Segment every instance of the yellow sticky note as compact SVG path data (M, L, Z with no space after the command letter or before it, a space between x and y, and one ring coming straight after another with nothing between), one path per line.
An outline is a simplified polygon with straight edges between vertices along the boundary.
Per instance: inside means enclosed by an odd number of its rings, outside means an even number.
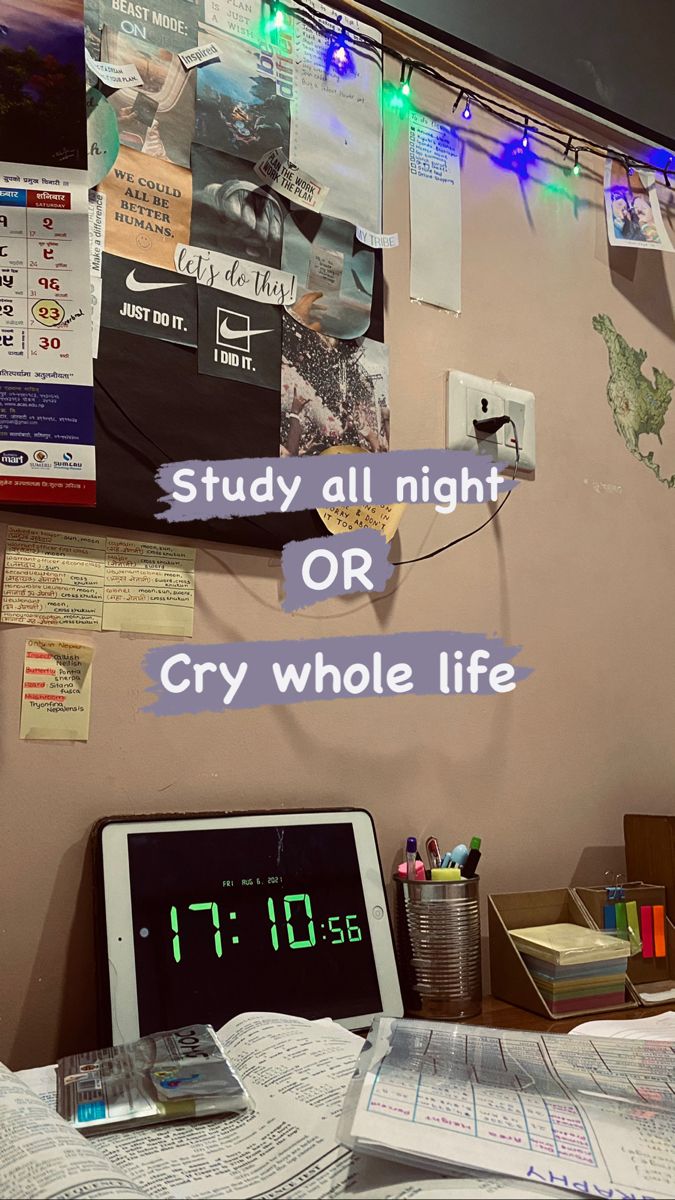
M87 741L89 730L93 647L75 643L43 639L26 641L22 694L20 734L21 739L40 740L68 740Z
M7 535L1 617L2 621L27 625L54 626L100 630L103 599L105 540L104 536L10 525Z
M103 629L191 637L193 628L195 548L109 537L107 541L103 614Z
M393 503L389 505L372 505L366 504L351 506L337 506L317 509L318 515L330 533L337 534L363 529L372 529L384 535L387 543L393 539L406 507L404 503ZM354 445L328 447L322 454L346 454L367 453L361 447Z

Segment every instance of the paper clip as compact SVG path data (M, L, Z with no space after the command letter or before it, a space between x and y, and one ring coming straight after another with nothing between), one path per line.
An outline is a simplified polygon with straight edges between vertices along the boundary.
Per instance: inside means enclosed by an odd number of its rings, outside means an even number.
M614 875L614 884L606 884L607 900L614 903L624 900L623 876L620 872ZM605 879L612 878L612 871L605 871Z

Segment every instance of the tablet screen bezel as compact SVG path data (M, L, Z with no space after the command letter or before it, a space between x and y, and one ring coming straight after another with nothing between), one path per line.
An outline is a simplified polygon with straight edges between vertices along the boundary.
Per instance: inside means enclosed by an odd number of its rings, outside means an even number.
M139 1023L128 846L128 835L147 833L205 831L232 829L309 825L316 826L346 823L352 827L382 1008L379 1012L357 1013L335 1019L338 1023L351 1030L367 1028L375 1015L403 1016L403 1009L383 879L372 818L364 809L284 810L279 811L188 815L166 815L157 817L115 818L100 823L98 831L101 866L112 1041L116 1045L139 1038ZM261 994L260 1010L275 1010L274 997ZM330 1011L315 1016L332 1017Z

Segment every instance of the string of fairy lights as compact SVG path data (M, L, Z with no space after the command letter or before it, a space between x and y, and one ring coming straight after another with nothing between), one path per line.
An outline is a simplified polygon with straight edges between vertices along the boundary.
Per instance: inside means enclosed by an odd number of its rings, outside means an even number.
M456 96L450 110L453 115L463 104L461 116L467 122L471 121L474 109L480 109L501 120L516 131L516 152L532 154L532 139L559 149L571 175L578 176L581 172L580 154L604 158L609 157L622 164L630 177L636 170L660 175L666 187L671 189L671 175L675 175L675 155L670 155L663 166L626 154L588 138L577 138L559 127L539 119L532 121L527 113L518 110L465 84L456 83L425 62L407 57L393 47L383 48L380 42L359 30L343 26L342 17L318 11L305 0L292 0L292 8L280 0L262 0L262 29L272 45L284 30L288 30L292 21L299 21L323 36L326 42L323 58L326 77L346 78L357 73L355 54L366 53L382 56L383 52L400 62L400 81L389 89L388 106L403 118L414 105L412 82L414 72L430 78Z

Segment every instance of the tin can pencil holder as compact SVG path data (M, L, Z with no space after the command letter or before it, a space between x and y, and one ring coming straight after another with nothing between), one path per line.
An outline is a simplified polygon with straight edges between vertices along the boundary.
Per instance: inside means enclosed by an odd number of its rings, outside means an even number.
M446 882L402 880L396 875L396 936L399 970L406 1013L420 1018L454 1020L479 1015L482 1001L479 890L479 877Z

